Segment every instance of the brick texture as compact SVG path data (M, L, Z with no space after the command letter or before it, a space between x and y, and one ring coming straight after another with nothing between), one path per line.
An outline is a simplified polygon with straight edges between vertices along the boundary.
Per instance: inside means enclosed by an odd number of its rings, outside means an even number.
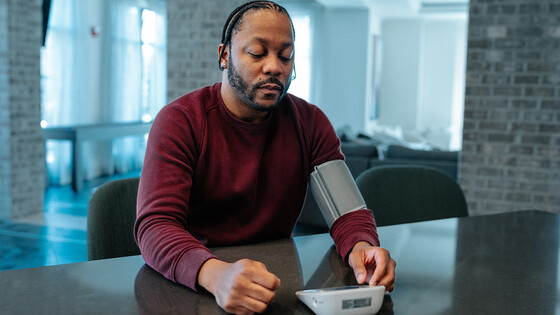
M0 147L0 218L9 218L11 215L10 179L11 175L10 170L10 139L9 104L9 69L8 64L9 60L8 53L8 7L7 0L0 0L0 143L2 144Z
M470 0L465 108L463 140L460 169L460 183L465 191L471 215L483 214L530 209L540 209L560 213L560 199L558 190L560 186L560 86L560 15L559 0Z
M229 14L234 8L247 1L237 0L167 0L168 22L168 51L167 55L168 73L168 101L171 101L185 94L201 87L221 81L221 72L218 67L218 54L217 49L220 42L223 25Z
M0 0L0 139L3 145L0 151L0 219L16 218L36 213L42 213L45 184L45 152L40 123L41 114L40 67L41 24L42 20L40 0L4 1Z

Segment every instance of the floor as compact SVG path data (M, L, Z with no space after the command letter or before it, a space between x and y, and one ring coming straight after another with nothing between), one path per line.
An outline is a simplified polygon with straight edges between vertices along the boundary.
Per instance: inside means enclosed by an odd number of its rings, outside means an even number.
M140 171L135 171L127 174L98 179L84 183L84 189L79 193L73 192L70 186L48 187L45 192L44 213L19 219L15 221L0 221L0 271L79 262L87 260L86 231L87 205L92 194L103 183L116 179L140 176ZM296 236L326 232L321 229L297 225L292 236Z
M44 213L23 218L16 221L0 221L0 271L78 262L87 260L86 236L86 226L87 206L89 199L96 188L108 181L128 177L139 176L139 172L133 172L122 175L98 179L85 183L84 188L80 193L74 193L70 186L48 187L45 192Z

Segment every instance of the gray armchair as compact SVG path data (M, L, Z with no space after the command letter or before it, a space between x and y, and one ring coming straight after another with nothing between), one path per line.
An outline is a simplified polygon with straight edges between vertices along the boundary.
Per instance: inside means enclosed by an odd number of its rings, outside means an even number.
M87 244L88 260L93 260L133 255L141 254L133 236L133 228L136 217L136 200L138 191L139 177L111 181L104 184L97 189L92 196L88 204L87 225Z
M372 210L378 226L382 226L456 217L468 216L467 204L462 189L455 180L443 172L430 167L406 165L386 165L372 168L362 173L356 180L368 208Z

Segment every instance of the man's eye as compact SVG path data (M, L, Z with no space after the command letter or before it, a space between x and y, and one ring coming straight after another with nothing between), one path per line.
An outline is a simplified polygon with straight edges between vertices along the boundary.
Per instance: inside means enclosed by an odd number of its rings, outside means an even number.
M249 52L250 55L255 58L261 58L265 55L264 54L260 53L257 53Z
M293 52L289 53L288 55L288 53L284 53L280 55L279 56L280 59L284 62L288 62L292 60L293 56Z
M279 57L282 61L287 62L291 61L292 60L292 56L290 55L289 57L281 56Z

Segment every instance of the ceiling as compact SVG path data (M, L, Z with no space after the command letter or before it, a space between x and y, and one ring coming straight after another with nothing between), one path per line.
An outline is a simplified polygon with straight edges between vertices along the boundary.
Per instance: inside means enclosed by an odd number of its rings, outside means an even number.
M364 7L372 9L378 16L385 17L408 17L438 14L464 14L468 13L469 0L317 0L322 4L328 7L338 7L355 8Z

